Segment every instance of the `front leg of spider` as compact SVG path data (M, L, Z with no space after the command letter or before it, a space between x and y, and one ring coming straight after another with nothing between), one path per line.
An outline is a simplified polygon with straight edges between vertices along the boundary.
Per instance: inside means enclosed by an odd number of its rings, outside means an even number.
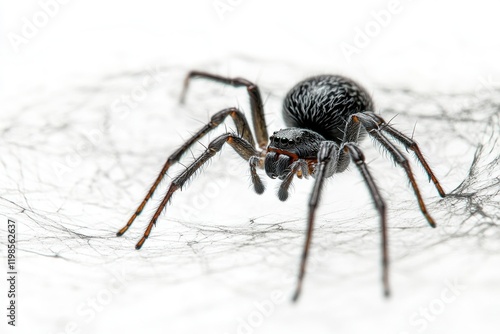
M198 141L220 125L228 116L232 118L236 126L237 132L248 142L254 147L254 142L251 131L245 116L241 111L235 108L226 108L216 113L212 116L210 121L192 136L179 148L172 154L168 158L159 174L148 192L146 196L125 225L117 232L117 236L121 236L126 232L136 219L142 212L147 203L151 198L171 166L178 162L184 154L186 152Z
M244 159L248 161L251 157L255 156L259 153L255 149L249 142L235 134L227 133L218 137L211 142L203 154L201 155L178 176L174 178L167 192L146 229L141 239L136 245L136 249L140 249L149 236L152 229L164 209L174 193L178 190L192 177L195 172L213 157L216 153L220 151L225 143L227 143Z
M326 141L321 143L321 146L318 153L317 163L314 169L313 176L315 179L313 190L309 200L308 207L307 227L306 238L301 259L297 285L296 290L293 296L293 301L297 301L300 295L303 281L305 273L307 260L311 243L316 210L319 204L320 199L325 179L333 175L336 171L338 158L338 147L336 143Z

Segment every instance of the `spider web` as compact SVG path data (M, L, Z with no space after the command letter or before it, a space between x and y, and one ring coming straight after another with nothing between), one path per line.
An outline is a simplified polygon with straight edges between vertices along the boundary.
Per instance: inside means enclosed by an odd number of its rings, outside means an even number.
M54 90L34 87L22 96L5 97L0 124L1 137L0 152L0 208L2 215L18 221L18 246L23 269L48 290L73 291L79 279L89 283L78 287L69 301L62 298L64 307L53 307L62 314L56 324L43 312L28 315L45 330L58 330L74 320L85 331L105 330L109 326L99 311L91 320L78 313L79 307L117 273L126 273L127 281L124 290L113 298L121 301L101 312L134 316L125 296L150 294L152 286L161 295L181 301L184 291L200 295L199 308L215 307L215 319L249 313L253 308L249 306L233 307L238 301L266 299L276 288L284 292L286 305L293 289L304 235L307 202L312 183L296 179L291 197L285 204L275 197L277 183L265 179L267 190L263 196L255 195L250 186L248 165L227 147L198 173L193 181L176 194L141 251L134 251L135 245L172 177L193 160L216 135L235 128L229 121L203 140L168 174L154 198L126 235L120 238L115 236L139 203L169 154L220 109L236 105L249 114L247 97L243 91L201 81L192 82L186 105L179 105L178 98L186 68L160 66L107 75ZM377 86L372 93L383 117L405 133L414 135L449 196L441 200L416 163L412 165L429 210L438 224L436 231L430 228L421 214L402 171L394 166L381 150L367 140L362 145L369 166L389 206L389 232L394 293L402 297L419 285L432 285L435 271L446 262L461 263L460 256L470 253L498 263L500 198L499 176L500 92L492 88L484 93L432 94ZM349 172L334 176L325 189L319 211L301 308L310 316L324 305L336 310L343 298L378 298L381 289L378 216L357 171L352 166ZM270 131L283 127L279 114L281 100L289 87L278 79L283 71L291 71L290 64L281 64L258 80L264 96ZM174 312L172 306L164 311L173 318L205 317L190 301ZM230 320L218 330L230 332L239 326L237 320ZM50 292L39 292L38 306L51 298ZM207 64L203 68L220 74L217 64ZM191 327L185 324L170 324L181 332ZM280 323L289 311L282 308L276 324ZM156 313L152 310L149 326L154 329ZM442 268L437 274L440 283L447 277ZM405 330L406 317L394 326ZM23 286L25 296L37 289ZM350 293L339 299L339 292L350 289ZM378 300L366 303L368 308L382 302ZM466 269L470 273L478 264L470 264ZM51 268L51 275L44 275L45 268ZM5 225L1 225L2 236L6 234ZM3 251L7 240L1 237Z

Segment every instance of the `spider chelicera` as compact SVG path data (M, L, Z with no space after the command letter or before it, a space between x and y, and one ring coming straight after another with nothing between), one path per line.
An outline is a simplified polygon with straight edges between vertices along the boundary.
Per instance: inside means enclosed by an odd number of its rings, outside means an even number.
M276 131L268 138L262 98L258 86L244 78L229 78L193 70L186 77L181 97L183 103L191 78L203 78L235 87L246 87L250 100L253 125L258 149L245 115L236 108L223 109L212 116L211 120L170 156L144 199L127 223L116 235L123 235L142 211L170 167L196 142L223 122L228 115L236 124L237 133L225 133L212 140L204 152L190 165L172 181L165 195L136 247L140 249L149 236L152 229L170 199L198 169L217 153L227 143L244 159L249 162L252 183L256 192L261 195L266 189L257 172L257 168L264 169L269 178L282 180L278 192L279 200L285 201L294 176L300 178L312 175L315 181L308 205L307 232L298 276L298 280L293 300L297 300L301 291L317 208L325 179L344 171L352 160L363 177L380 217L382 243L382 279L385 296L390 294L388 269L389 263L385 203L366 165L364 155L357 143L368 134L386 150L396 163L403 168L410 182L422 213L432 228L436 226L425 205L410 167L409 161L393 141L413 151L442 198L446 194L424 158L416 142L394 128L373 112L374 106L372 99L365 89L351 79L337 75L320 75L303 80L289 91L284 100L283 115L287 128Z

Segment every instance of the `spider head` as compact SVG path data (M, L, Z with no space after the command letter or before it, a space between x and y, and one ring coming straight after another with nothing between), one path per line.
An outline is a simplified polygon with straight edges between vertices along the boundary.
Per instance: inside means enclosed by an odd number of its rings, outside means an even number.
M295 133L285 132L282 130L279 131L275 131L273 135L270 138L270 146L273 147L280 149L289 149L295 147L295 145L301 143L303 139L301 136Z
M282 154L288 155L295 159L299 158L303 159L312 158L316 158L321 142L326 140L324 137L313 131L307 129L297 128L288 128L273 132L275 133L270 137L270 143L268 147L268 151L273 151Z
M326 140L325 138L313 131L299 128L287 128L274 132L270 138L270 142L267 151L264 167L268 176L272 178L278 178L282 179L287 175L290 170L290 165L299 159L316 159L321 142Z

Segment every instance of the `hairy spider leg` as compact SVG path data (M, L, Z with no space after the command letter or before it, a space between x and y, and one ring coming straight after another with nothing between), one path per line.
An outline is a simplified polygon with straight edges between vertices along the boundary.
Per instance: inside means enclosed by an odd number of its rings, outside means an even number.
M251 179L254 186L254 190L255 190L257 194L262 194L265 190L265 186L262 181L260 177L258 175L256 169L258 167L262 168L263 162L263 161L262 157L252 156L249 160L250 171L251 175Z
M355 164L360 172L368 188L380 217L382 256L382 279L384 290L384 294L387 298L390 294L389 273L389 266L388 243L386 217L386 210L385 203L372 176L371 175L366 164L364 155L359 147L354 142L346 143L343 148L348 151L352 160Z
M248 161L251 157L259 155L259 152L245 139L235 134L230 133L226 133L211 141L204 153L203 153L179 175L173 179L166 194L157 209L153 217L147 227L141 239L136 245L135 249L140 249L148 237L157 220L174 193L184 185L184 183L190 179L196 171L218 152L222 149L223 145L227 143L244 159Z
M408 137L385 122L381 117L377 115L372 112L368 112L364 114L366 114L379 124L380 129L389 134L393 138L403 145L407 149L413 151L419 162L425 170L429 178L434 184L440 196L444 198L446 195L438 180L432 171L422 154L417 143L413 139Z
M295 303L297 301L300 295L305 274L305 269L311 242L316 210L318 205L325 178L332 175L337 166L338 156L337 144L330 141L323 141L318 154L318 161L314 171L315 181L308 205L308 220L305 244L303 250L296 289L292 299Z
M408 160L404 154L384 135L379 126L386 123L381 118L377 116L382 123L380 123L369 114L365 113L358 113L353 116L357 117L370 135L385 148L396 163L403 168L409 180L419 204L420 210L428 222L431 227L435 228L436 226L435 222L428 212L419 190Z
M181 93L180 102L183 103L188 89L190 80L193 78L202 78L228 85L235 87L246 87L249 96L253 125L257 142L260 148L263 149L267 146L268 140L268 135L266 123L264 115L264 110L263 103L260 91L257 85L243 78L229 78L200 71L190 71L184 81L183 89Z
M117 232L117 236L120 236L124 234L143 210L146 204L152 196L170 167L175 163L179 161L181 157L190 147L204 136L223 122L227 116L230 116L233 120L236 126L238 134L247 141L250 145L255 146L250 128L245 116L242 112L235 108L226 108L214 114L211 118L210 122L203 127L190 138L178 149L172 154L168 158L162 169L144 199L124 227Z

